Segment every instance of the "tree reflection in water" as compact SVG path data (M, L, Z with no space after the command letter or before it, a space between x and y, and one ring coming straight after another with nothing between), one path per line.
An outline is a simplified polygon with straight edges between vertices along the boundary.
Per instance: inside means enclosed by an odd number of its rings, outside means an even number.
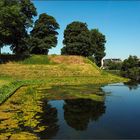
M105 107L106 109L104 102L100 102L89 99L72 99L70 100L65 100L65 103L63 109L64 107L64 117L68 125L73 128L77 130L86 130L89 123L89 121L97 121L101 115L103 115L105 112Z
M135 81L128 81L130 82L126 82L123 84L129 88L129 90L137 90L139 86L139 83Z
M68 132L66 126L64 131L63 128L66 124L61 124L60 121L67 120L63 122L66 122L71 128L75 128L77 130L85 130L87 127L90 120L92 121L96 121L105 111L104 98L100 98L103 100L101 102L90 100L92 99L72 99L60 100L64 102L62 102L61 106L59 106L60 101L55 99L55 103L50 101L46 96L42 96L33 90L33 92L27 92L26 93L25 88L23 88L15 94L3 105L1 106L0 111L1 115L0 126L0 137L2 134L2 138L11 138L15 139L17 136L22 135L22 138L30 136L29 140L30 138L34 139L35 136L35 138L44 139L48 139L57 137L62 132ZM103 95L98 95L101 96ZM63 115L64 112L64 117Z
M44 130L37 133L38 137L41 139L51 138L56 135L59 129L59 125L57 124L58 120L57 115L57 109L53 107L49 104L48 105L48 101L47 99L43 99L41 107L42 107L43 112L37 115L41 116L39 118L40 123L39 124L40 128L41 126L45 126L45 129Z

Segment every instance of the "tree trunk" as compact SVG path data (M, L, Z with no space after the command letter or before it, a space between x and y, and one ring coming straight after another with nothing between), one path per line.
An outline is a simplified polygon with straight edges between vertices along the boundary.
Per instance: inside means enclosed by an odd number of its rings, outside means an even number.
M103 69L104 67L104 62L102 57L101 62L101 67L99 68Z

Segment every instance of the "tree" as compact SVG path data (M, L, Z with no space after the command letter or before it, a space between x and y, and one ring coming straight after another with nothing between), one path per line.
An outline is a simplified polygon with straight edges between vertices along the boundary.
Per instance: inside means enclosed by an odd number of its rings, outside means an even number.
M139 61L137 57L138 56L132 56L130 55L127 60L126 58L123 62L122 66L122 70L125 71L131 68L135 67L139 67Z
M90 36L89 31L87 27L87 24L85 23L75 21L68 25L67 26L64 32L64 38L63 42L64 46L61 50L61 54L66 55L76 55L87 56L91 56L93 51L92 52L93 48L91 46L90 40Z
M131 55L128 57L129 58L124 60L122 65L121 72L122 76L127 77L133 80L139 81L140 79L140 72L139 59L138 60L137 56L131 56Z
M111 61L107 62L108 63L104 66L109 70L121 70L122 64L122 62L114 62L110 60Z
M98 66L101 66L101 62L102 58L106 55L105 50L105 42L106 44L105 34L104 36L101 32L100 33L98 29L92 29L90 32L91 45L93 49L93 56L94 54L95 61Z
M59 29L59 25L56 21L54 17L51 16L46 14L47 13L43 13L42 15L41 13L38 20L36 20L35 25L32 31L31 32L31 53L36 54L48 54L49 49L53 48L51 47L56 47L57 43L57 38L58 32L55 30Z
M140 79L140 68L139 67L136 67L128 69L128 77L132 79L133 80L139 81Z
M105 44L106 42L105 37L102 33L97 30L99 29L93 29L90 31L88 30L87 25L86 23L78 22L72 22L71 24L67 25L67 26L64 32L64 38L63 42L64 46L61 50L61 54L68 55L79 55L87 57L94 55L94 57L95 61L98 66L101 66L101 61L102 59L105 55Z
M2 42L2 44L9 45L10 45L14 53L22 53L23 49L25 42L26 38L28 38L27 29L32 26L33 21L32 18L37 15L36 10L36 9L33 4L30 0L1 0L0 3L0 42Z

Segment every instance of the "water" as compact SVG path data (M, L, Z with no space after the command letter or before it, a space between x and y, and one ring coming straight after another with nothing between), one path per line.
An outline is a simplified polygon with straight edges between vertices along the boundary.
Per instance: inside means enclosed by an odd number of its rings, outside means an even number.
M81 99L59 100L53 100L46 102L49 106L50 110L46 115L44 122L47 122L48 129L38 136L41 138L58 139L82 139L105 138L140 138L140 85L133 85L115 84L111 84L113 85L108 85L102 88L105 93L111 92L107 94L103 102L94 101L89 99Z
M14 139L20 136L22 140L23 139L32 139L34 138L45 139L99 139L97 138L104 139L102 138L110 139L108 138L117 139L126 139L130 138L133 139L135 138L140 139L140 85L135 83L120 83L116 84L112 84L105 86L101 88L98 86L93 85L71 86L54 86L48 89L45 87L40 87L39 89L32 87L24 87L20 89L0 107L0 139Z

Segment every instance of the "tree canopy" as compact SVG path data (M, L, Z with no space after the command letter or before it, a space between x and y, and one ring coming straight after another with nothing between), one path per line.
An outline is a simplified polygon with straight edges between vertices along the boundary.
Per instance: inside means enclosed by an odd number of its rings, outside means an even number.
M117 62L109 61L106 65L105 63L105 67L109 70L121 70L122 64L122 62Z
M61 50L61 54L68 55L75 55L88 56L92 55L93 50L90 43L90 36L89 31L87 27L87 24L86 23L78 22L72 22L71 24L67 25L67 26L64 32L64 38L63 42L64 46Z
M29 53L38 54L48 54L49 49L56 47L57 43L57 37L58 33L57 30L59 29L59 25L54 17L49 15L45 13L40 14L39 18L35 21L35 23L33 21L33 17L37 15L37 12L35 7L31 0L1 0L0 3L0 48L1 48L6 45L10 46L12 51L17 54L25 54ZM68 55L79 55L87 57L90 56L94 56L94 59L98 66L102 65L101 64L101 60L105 55L105 36L96 29L89 30L86 23L76 21L73 22L67 25L66 29L64 31L64 38L63 42L64 46L61 50L61 54ZM28 29L29 27L33 27L32 31L28 34Z
M81 23L83 22L74 21L76 22L73 22L68 25L67 26L64 32L64 38L63 42L64 46L61 50L61 54L68 55L74 55L89 56L94 56L95 61L98 66L101 66L101 60L105 55L105 45L106 41L105 39L105 35L104 35L97 29L92 29L90 32L89 30L86 23Z
M129 59L125 59L122 65L121 72L122 76L124 76L130 78L130 79L139 81L140 79L140 62L137 56L131 56L131 55L127 58Z
M31 32L31 53L36 54L48 54L49 49L53 48L51 47L56 47L57 43L57 36L58 34L57 29L59 29L59 25L56 21L54 17L51 16L46 14L47 13L43 13L42 15L41 13L38 20L36 20L33 30Z
M129 59L125 59L123 62L122 69L124 71L134 67L139 67L139 60L137 56L131 56L131 55L127 58Z
M101 66L101 62L102 58L106 55L105 50L105 42L106 44L105 34L104 36L101 32L100 33L98 29L92 29L90 32L91 46L92 44L93 53L95 60L96 64L99 66Z
M32 18L37 15L36 9L33 4L30 0L1 0L0 3L0 42L4 45L10 45L13 52L18 53L23 53L21 52L25 49L21 48L24 47L26 44L25 41L28 36L27 31L28 27L31 27L33 22ZM23 45L24 43L25 45Z

